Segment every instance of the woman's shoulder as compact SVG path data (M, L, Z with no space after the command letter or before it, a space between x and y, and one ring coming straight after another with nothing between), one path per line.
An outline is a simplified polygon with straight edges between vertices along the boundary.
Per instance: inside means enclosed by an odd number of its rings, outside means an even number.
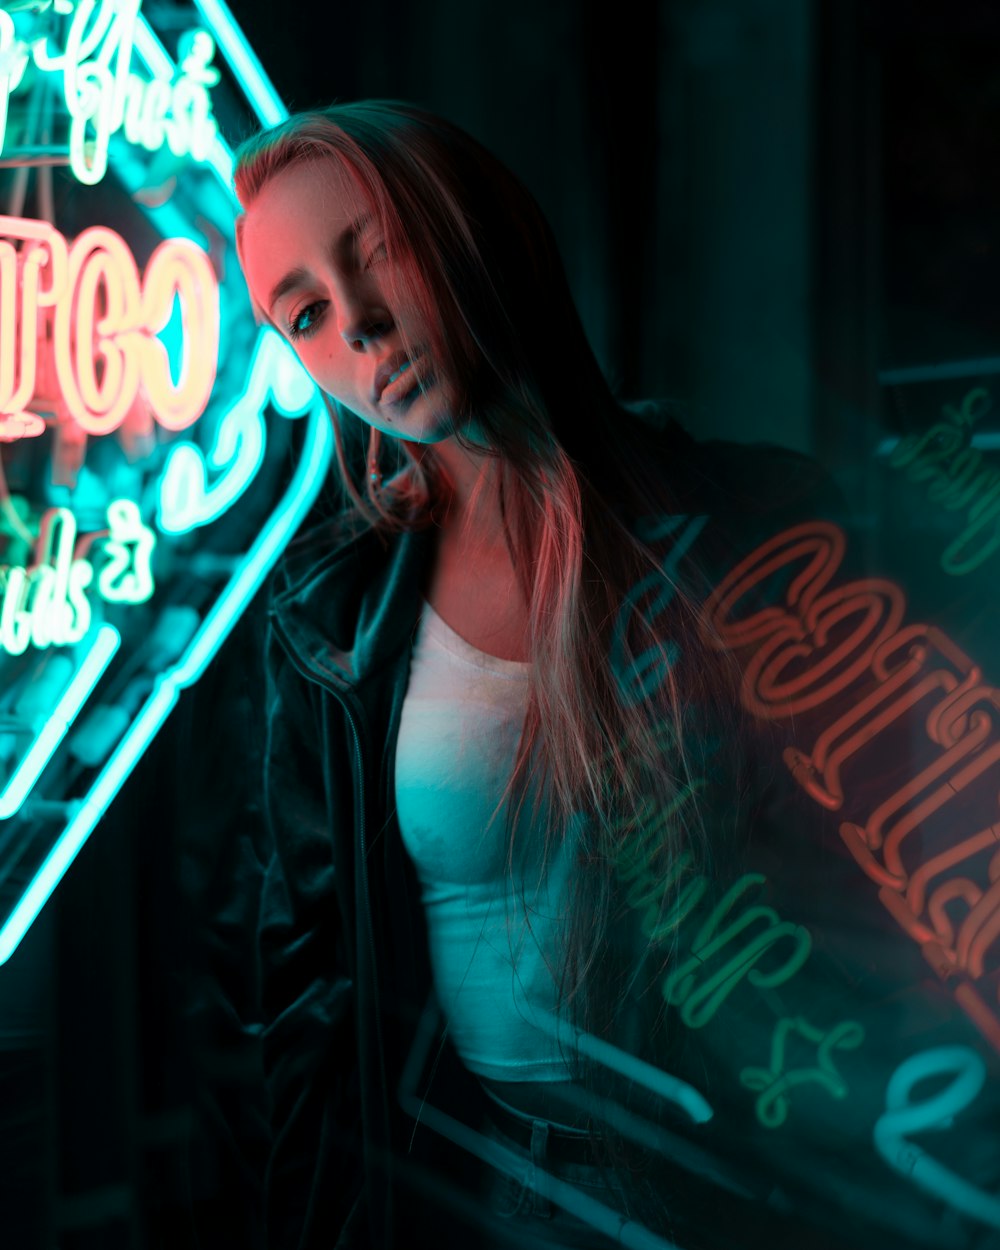
M335 505L325 503L322 513L314 511L289 543L279 560L272 575L272 594L281 594L307 582L320 571L339 562L353 549L371 546L385 554L410 524L404 524L403 530L375 525L354 503L345 500L342 491ZM411 485L408 470L404 469L384 484L384 501L390 511L399 511L396 505L405 498ZM369 561L369 567L374 568L378 561ZM416 527L415 518L409 517L410 522Z
M661 484L665 503L679 512L707 514L720 518L762 520L808 515L841 516L846 506L842 495L829 472L811 455L784 445L760 441L743 442L724 439L700 439L688 432L686 414L675 401L648 399L621 405L639 419L643 454L649 460L650 472Z
M295 535L284 550L275 567L271 579L272 597L280 596L307 581L320 569L337 560L345 548L357 542L371 527L354 508L344 507L325 517L312 517Z

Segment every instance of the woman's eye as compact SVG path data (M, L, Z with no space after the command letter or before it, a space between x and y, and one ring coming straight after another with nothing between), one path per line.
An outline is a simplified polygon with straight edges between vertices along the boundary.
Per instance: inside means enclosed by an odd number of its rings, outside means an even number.
M289 320L288 331L289 338L293 340L300 337L307 337L315 329L319 319L321 308L321 303L313 303L304 307Z

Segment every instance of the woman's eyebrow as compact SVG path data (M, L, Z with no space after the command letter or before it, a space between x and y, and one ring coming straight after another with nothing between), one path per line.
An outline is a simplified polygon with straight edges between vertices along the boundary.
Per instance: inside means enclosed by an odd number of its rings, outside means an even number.
M310 278L309 271L300 265L291 270L276 282L270 293L267 306L269 312L273 309L278 300L299 286L307 284ZM334 255L342 255L349 243L356 240L374 219L374 215L366 211L349 224L333 242L332 251Z

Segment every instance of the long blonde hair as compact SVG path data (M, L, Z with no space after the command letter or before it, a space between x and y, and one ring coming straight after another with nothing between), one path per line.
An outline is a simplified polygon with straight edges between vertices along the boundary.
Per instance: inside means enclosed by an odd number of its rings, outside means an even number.
M245 210L275 174L298 161L331 161L353 178L371 206L399 279L389 293L392 307L410 301L429 330L434 369L457 383L461 401L448 417L458 444L499 459L499 484L506 542L529 614L530 697L512 777L496 808L507 812L508 868L516 861L515 829L530 788L534 790L534 817L544 829L545 864L571 826L579 833L570 931L557 977L561 1002L578 1028L601 1037L611 1034L629 970L615 971L611 934L621 915L615 873L642 833L652 858L664 865L704 861L710 848L697 803L682 801L697 789L686 752L687 710L718 699L731 685L721 652L699 643L695 608L680 585L674 585L634 522L673 512L660 433L614 396L587 341L550 227L533 197L515 176L475 140L453 124L405 103L372 99L300 114L244 142L236 156L235 186ZM451 485L433 449L397 440L388 465L379 432L371 429L366 458L377 458L398 488L380 491L368 479L365 462L348 454L341 425L351 417L331 404L340 476L352 505L381 535L427 525L431 507L447 497ZM622 613L636 587L647 579L670 588L650 621L636 602L623 631ZM663 678L641 701L634 698L635 677L655 671ZM669 919L657 931L663 959L669 957ZM473 413L483 441L472 443L463 427ZM667 887L657 905L661 921L671 913ZM671 636L685 655L683 689Z

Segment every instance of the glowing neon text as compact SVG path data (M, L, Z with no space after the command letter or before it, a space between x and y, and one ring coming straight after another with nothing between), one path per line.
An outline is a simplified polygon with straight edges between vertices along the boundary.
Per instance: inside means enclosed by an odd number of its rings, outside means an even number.
M212 65L215 43L206 31L193 31L182 37L176 76L144 80L130 70L141 0L78 0L62 51L50 49L47 36L28 44L17 38L13 17L0 9L0 133L0 152L3 148L10 95L20 84L30 61L39 70L62 74L65 104L70 118L70 165L78 181L92 186L101 180L107 171L110 139L121 130L128 142L153 151L166 145L175 156L189 155L196 160L205 160L217 136L208 90L218 82L218 72Z
M38 433L39 418L28 405L64 411L86 434L107 435L120 426L142 390L158 423L171 431L188 427L204 412L216 375L219 328L218 288L208 255L189 239L167 239L153 251L141 282L134 258L121 236L103 226L86 229L69 246L64 236L44 222L0 216L0 416L10 432ZM177 382L173 381L168 351L158 336L170 319L176 298L183 326L183 356ZM11 239L26 245L18 253Z
M270 399L287 417L303 414L316 397L316 387L287 343L270 329L261 335L250 367L247 388L219 420L207 458L196 444L182 440L172 447L160 480L157 524L164 533L182 533L211 522L232 506L253 480L263 460L266 443L265 408Z
M92 611L87 592L94 580L95 568L90 560L75 555L77 528L74 515L66 508L51 508L42 515L35 561L30 567L0 566L0 649L12 655L20 655L31 645L40 648L78 643L91 627ZM138 603L148 599L154 590L150 562L156 536L142 524L136 504L120 499L107 506L108 533L105 545L106 561L98 576L97 591L109 603Z
M959 409L946 404L942 414L948 419L933 425L921 435L910 435L900 440L889 459L890 466L906 469L906 476L913 482L931 481L927 498L950 510L967 509L968 524L941 554L941 566L948 574L961 575L973 571L1000 548L1000 472L982 468L982 452L969 444L973 424L992 409L988 391L978 387L965 396Z
M831 1097L841 1100L845 1098L848 1090L847 1084L835 1067L832 1052L838 1049L855 1049L864 1041L865 1029L856 1021L845 1021L825 1031L814 1026L802 1017L779 1019L773 1034L769 1068L746 1067L740 1073L741 1084L752 1090L760 1091L756 1104L756 1114L764 1127L775 1128L785 1123L789 1108L789 1092L795 1087L807 1084L818 1084ZM816 1048L816 1063L808 1067L790 1068L786 1066L786 1052L790 1039L796 1035Z
M911 1134L949 1129L953 1126L956 1116L970 1105L978 1094L985 1080L985 1063L967 1046L944 1046L923 1052L903 1062L892 1076L886 1092L886 1110L875 1124L873 1133L875 1147L890 1166L916 1184L965 1214L994 1228L1000 1229L1000 1195L987 1193L963 1179L910 1139ZM950 1075L951 1083L941 1089L939 1081L934 1082L935 1093L921 1101L912 1100L913 1090L920 1082Z
M997 776L1000 771L1000 691L983 680L981 670L942 631L924 624L904 625L905 598L897 584L875 578L830 584L846 550L843 532L834 524L817 520L789 528L759 546L729 572L706 602L705 615L719 644L735 649L754 648L743 668L742 701L759 717L773 719L796 717L850 691L850 704L819 733L811 750L788 746L783 757L797 783L820 805L837 812L846 801L841 772L848 763L857 770L871 746L919 711L929 749L916 774L889 795L877 798L863 819L841 821L839 833L860 867L879 888L879 900L919 947L932 968L953 987L953 996L991 1045L1000 1052L1000 957L1000 849L998 845ZM737 604L771 577L791 572L783 606L772 606L740 617ZM873 784L882 771L875 762Z

